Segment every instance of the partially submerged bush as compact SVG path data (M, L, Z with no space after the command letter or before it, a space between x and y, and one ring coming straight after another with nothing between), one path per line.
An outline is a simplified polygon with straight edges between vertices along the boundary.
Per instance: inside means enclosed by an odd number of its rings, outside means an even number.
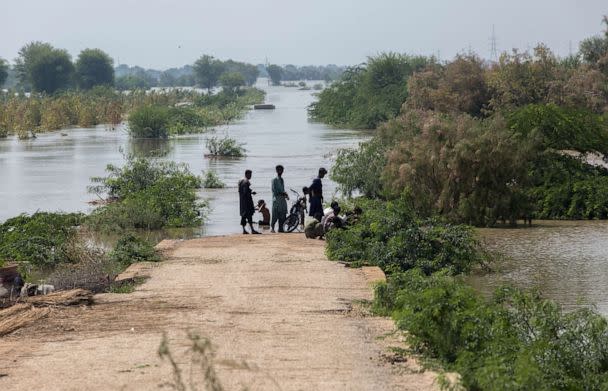
M355 224L343 230L331 230L327 235L327 254L330 259L361 264L379 265L383 270L390 272L419 268L428 274L441 270L446 270L453 275L468 272L473 266L482 264L485 258L473 237L472 231L468 226L447 224L435 219L421 219L413 211L406 198L397 201L384 203L375 201L364 202L361 206L363 213Z
M114 248L109 254L110 259L120 265L129 265L137 262L156 261L160 260L160 256L149 241L143 239L131 233L121 237Z
M460 374L463 385L471 390L602 390L608 386L608 324L605 318L590 309L581 309L564 314L555 302L543 299L538 293L527 293L511 288L503 288L496 293L492 300L487 300L455 278L440 274L429 277L416 268L405 273L390 276L388 283L379 285L376 291L375 306L383 312L392 314L399 328L407 331L408 342L414 349L440 361L449 370L455 370Z
M245 152L243 145L227 135L223 137L215 136L211 137L206 140L206 146L209 152L209 155L215 157L240 157L244 156Z
M109 175L104 178L93 178L95 182L102 184L89 189L96 192L107 191L108 196L116 201L96 209L87 220L87 224L94 229L109 232L122 229L142 228L147 229L159 229L165 227L189 227L201 224L203 211L207 206L206 202L198 200L195 190L201 187L201 179L191 173L186 165L182 165L171 162L161 162L139 158L129 158L126 165L120 169L114 166L108 166Z
M52 266L64 262L72 262L73 258L69 251L69 244L75 237L77 233L77 226L81 225L84 219L84 215L80 213L60 213L38 212L31 215L23 214L7 220L0 225L0 263L6 261L25 262L39 267Z
M166 138L169 134L169 119L170 121L169 109L166 107L154 105L147 106L143 106L135 110L130 113L128 122L129 126L129 131L132 137L137 138Z
M223 188L225 187L225 183L220 179L216 172L210 170L208 171L207 171L203 180L203 186L204 188L213 189Z

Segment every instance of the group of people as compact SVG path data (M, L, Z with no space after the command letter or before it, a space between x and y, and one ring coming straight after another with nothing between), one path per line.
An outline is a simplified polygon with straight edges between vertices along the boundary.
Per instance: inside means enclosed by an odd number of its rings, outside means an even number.
M258 200L257 209L262 215L262 219L257 223L261 226L270 226L271 232L275 233L275 226L278 222L278 232L284 232L284 226L288 211L287 202L289 196L285 189L284 181L282 177L285 169L281 164L275 167L277 176L271 181L272 201L272 218L264 200ZM257 193L251 190L251 186L252 170L245 170L245 177L239 181L238 187L241 223L243 234L250 234L246 229L248 223L252 234L261 234L253 227L253 216L256 210L252 197ZM309 198L309 215L313 217L323 213L323 205L322 180L328 172L323 167L318 170L318 175L309 187L304 188L305 193Z

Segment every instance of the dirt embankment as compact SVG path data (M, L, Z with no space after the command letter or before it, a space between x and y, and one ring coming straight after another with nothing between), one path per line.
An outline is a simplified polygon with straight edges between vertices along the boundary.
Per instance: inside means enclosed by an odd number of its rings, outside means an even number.
M226 390L425 390L435 389L435 375L429 372L420 373L414 361L395 362L390 347L398 345L390 319L368 316L359 303L372 298L371 282L381 274L375 269L349 269L325 259L323 242L294 235L231 236L162 243L167 260L146 269L150 278L132 294L97 294L94 306L56 309L46 318L0 339L0 389L21 390L154 390L173 378L170 365L160 359L157 353L163 332L167 333L170 346L186 380L190 370L190 358L184 353L189 344L185 333L192 331L210 339L216 348L215 369Z

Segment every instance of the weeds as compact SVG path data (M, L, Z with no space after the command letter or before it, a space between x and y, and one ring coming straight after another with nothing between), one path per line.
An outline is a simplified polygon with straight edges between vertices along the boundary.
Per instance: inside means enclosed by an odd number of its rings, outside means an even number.
M216 172L210 170L206 172L206 173L203 180L203 186L204 188L213 189L225 188L225 183L220 179Z
M209 152L209 155L213 157L243 157L245 154L245 150L242 143L238 143L235 139L231 138L226 134L223 138L216 136L211 137L206 140L206 146Z

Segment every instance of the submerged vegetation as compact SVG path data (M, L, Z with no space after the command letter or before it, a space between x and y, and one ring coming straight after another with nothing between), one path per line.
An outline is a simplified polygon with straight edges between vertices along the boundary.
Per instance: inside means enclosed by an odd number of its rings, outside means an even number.
M208 156L213 157L240 157L244 156L246 151L243 144L232 138L226 135L222 137L217 136L213 136L206 139L206 146L209 152Z
M99 194L106 194L112 202L97 208L87 219L87 225L93 229L105 232L114 232L126 229L158 229L168 227L191 227L201 224L207 204L196 197L196 189L201 188L201 178L192 174L186 165L169 162L164 162L147 159L129 157L124 167L107 166L108 176L92 179L97 185L90 187L90 191Z

